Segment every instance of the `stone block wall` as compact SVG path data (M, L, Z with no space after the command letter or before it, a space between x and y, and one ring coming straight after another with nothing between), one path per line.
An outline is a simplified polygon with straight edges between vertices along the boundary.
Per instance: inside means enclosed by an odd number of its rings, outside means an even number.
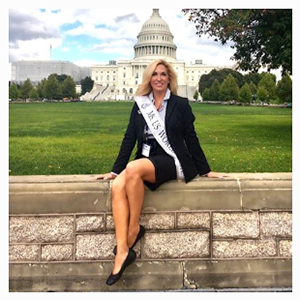
M227 179L215 179L199 178L188 184L176 181L165 184L155 192L147 191L140 223L146 227L146 234L136 246L137 261L125 271L121 281L112 287L105 286L105 279L110 274L114 257L112 250L115 244L114 226L111 212L110 191L110 182L98 181L92 176L22 176L10 177L10 207L9 230L10 291L93 291L116 290L172 290L195 289L250 288L291 288L292 268L292 208L291 185L292 178L290 173L273 174L233 174Z

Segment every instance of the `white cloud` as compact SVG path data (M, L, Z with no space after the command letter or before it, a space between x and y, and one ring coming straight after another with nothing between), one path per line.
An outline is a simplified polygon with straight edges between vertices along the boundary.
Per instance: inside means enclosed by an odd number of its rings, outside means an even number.
M86 54L80 61L91 61L88 53L99 51L99 61L102 60L101 53L114 53L116 60L123 58L130 59L134 57L134 52L133 47L137 40L137 36L144 22L149 19L152 13L152 9L113 9L107 8L103 9L62 9L54 11L48 8L43 12L37 9L18 9L10 10L11 17L10 24L11 29L10 40L10 61L25 59L49 59L49 45L51 44L54 51L69 51L70 55L75 49L81 49L80 57ZM227 46L223 46L213 41L213 39L200 38L196 36L196 30L194 24L188 21L186 16L184 16L180 9L160 9L160 15L169 25L171 31L174 36L174 42L177 47L177 58L183 60L190 62L196 59L202 59L205 64L224 65L235 63L229 59L234 52ZM22 20L22 28L18 31L14 30ZM83 41L83 35L91 38L87 42ZM66 30L61 32L60 27L63 25ZM71 24L77 24L78 27L72 28ZM69 44L65 44L64 40L68 38ZM73 47L70 46L73 38Z

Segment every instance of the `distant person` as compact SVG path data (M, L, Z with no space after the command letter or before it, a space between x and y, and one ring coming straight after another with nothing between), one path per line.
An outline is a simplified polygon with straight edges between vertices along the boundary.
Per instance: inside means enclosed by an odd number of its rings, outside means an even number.
M171 180L184 179L187 183L198 175L217 178L221 178L226 175L212 172L199 143L193 123L195 119L189 104L188 99L177 96L178 87L176 73L170 64L163 60L156 60L148 65L143 75L143 80L136 93L135 103L131 112L130 120L117 157L111 173L101 174L96 178L107 180L115 179L112 184L112 208L117 245L114 249L115 256L114 267L106 282L108 285L112 285L120 279L126 267L135 261L136 254L133 248L145 233L145 229L139 223L144 197L145 185L154 192L161 184ZM137 152L134 160L129 162L131 154L137 141Z

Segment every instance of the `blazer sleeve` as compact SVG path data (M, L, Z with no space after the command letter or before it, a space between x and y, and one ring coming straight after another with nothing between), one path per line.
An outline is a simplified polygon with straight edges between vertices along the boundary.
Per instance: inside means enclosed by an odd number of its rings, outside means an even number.
M112 169L112 172L119 174L124 170L130 158L133 149L136 143L137 137L136 130L135 121L137 114L137 106L135 103L134 105L131 112L129 123L126 130L125 134L120 147L119 153L115 162Z
M187 99L183 99L185 100L182 106L182 112L184 124L183 130L184 138L186 145L193 160L197 168L199 175L204 175L210 172L211 170L204 153L200 145L194 126L195 117L193 113L190 105Z

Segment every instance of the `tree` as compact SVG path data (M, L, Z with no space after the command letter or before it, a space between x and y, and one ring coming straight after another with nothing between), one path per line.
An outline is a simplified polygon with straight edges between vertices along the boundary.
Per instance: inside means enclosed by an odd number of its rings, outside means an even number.
M215 80L211 87L210 88L210 96L211 100L213 100L218 101L219 99L220 88L220 84L218 80L216 78Z
M216 79L221 83L222 83L225 78L230 74L235 78L238 85L240 87L246 82L243 75L237 71L227 68L223 68L225 69L217 70L213 69L210 73L202 75L199 82L199 92L201 93L203 92L205 88L210 88Z
M30 79L28 77L25 82L22 85L20 89L20 95L21 99L25 100L25 99L29 98L30 93L33 88L33 84L32 86Z
M19 90L16 84L13 83L9 88L9 98L12 99L18 99L19 97Z
M90 92L92 90L94 83L95 82L91 79L92 78L88 76L86 77L82 80L81 81L81 90L82 90L81 94L83 95L87 92Z
M202 99L205 101L210 100L210 89L209 88L205 88L202 94L200 95L202 95Z
M268 92L265 88L264 86L259 86L258 88L257 95L259 100L263 102L267 102L269 98L269 96Z
M56 77L56 78L61 85L64 81L68 76L69 75L63 74L59 75L55 73L52 74Z
M63 97L74 98L76 97L76 85L73 79L69 76L67 76L63 82L62 85L62 95Z
M252 99L252 92L249 85L246 82L242 87L239 92L239 101L245 103L250 103Z
M257 86L251 81L249 85L250 88L253 96L255 94L257 93Z
M238 63L241 70L248 70L257 71L263 66L267 66L268 70L282 68L282 73L287 73L292 74L292 9L184 9L183 12L188 15L189 21L196 23L197 34L200 37L205 34L210 37L214 37L216 42L221 42L223 45L230 42L235 50L233 57Z
M281 102L292 102L292 81L289 75L283 75L281 80L278 82L277 87L277 94Z
M48 77L44 90L44 96L49 99L60 99L61 97L61 86L58 81L55 75L56 74L52 74Z
M37 92L39 96L39 98L46 98L45 93L45 88L47 83L47 79L45 78L43 79L41 79L43 80L39 82L37 86Z
M222 101L234 100L238 100L239 90L239 88L236 82L234 77L230 74L229 74L222 83L220 87L220 98L218 98Z
M250 72L250 73L244 75L244 77L247 83L250 84L251 82L255 84L257 86L262 77L261 73L254 72Z
M33 87L30 92L29 97L31 99L37 100L39 97L38 93L36 88Z
M197 90L196 90L193 96L193 99L197 101L198 99L199 94Z
M266 91L268 94L267 98L263 100L266 101L268 103L273 100L273 101L277 98L276 89L276 76L275 76L272 74L268 73L264 73L262 78L258 85L258 87L263 87Z

